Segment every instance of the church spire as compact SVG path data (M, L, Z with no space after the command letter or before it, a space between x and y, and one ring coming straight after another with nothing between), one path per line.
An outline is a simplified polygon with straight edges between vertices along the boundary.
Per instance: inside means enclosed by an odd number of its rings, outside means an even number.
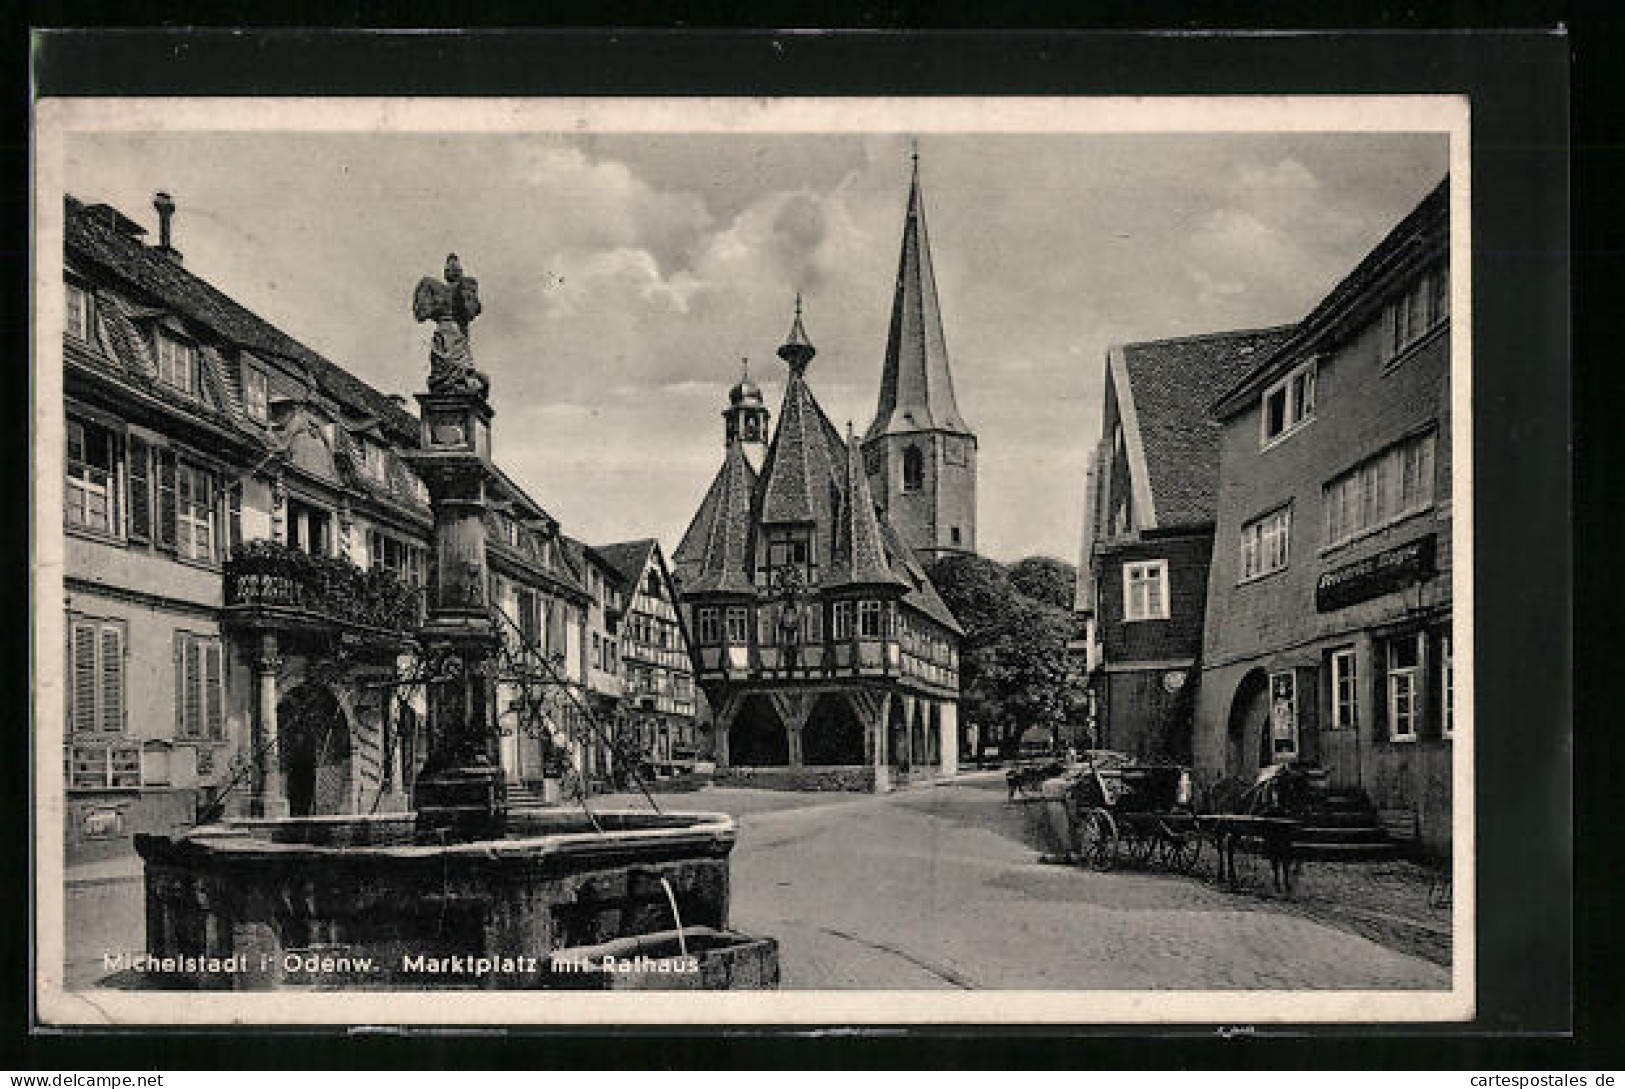
M971 431L957 407L941 318L926 225L917 148L912 153L912 171L877 416L865 435L866 443L881 435L936 430L970 435Z

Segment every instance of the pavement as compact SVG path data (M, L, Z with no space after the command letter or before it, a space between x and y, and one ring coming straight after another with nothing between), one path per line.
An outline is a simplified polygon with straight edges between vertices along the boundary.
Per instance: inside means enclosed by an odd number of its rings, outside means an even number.
M678 795L656 795L662 809L725 811L739 818L739 836L732 860L732 926L780 940L782 987L813 989L1009 988L1014 989L1357 989L1449 988L1448 966L1391 948L1280 903L1229 893L1195 879L1156 872L1100 872L1042 864L1025 828L1022 807L1006 805L1002 772L970 772L945 782L919 783L885 796L716 788ZM69 869L67 902L68 987L88 985L100 976L102 950L141 949L143 930L139 861L132 856ZM602 808L647 808L647 800L637 795L594 799Z

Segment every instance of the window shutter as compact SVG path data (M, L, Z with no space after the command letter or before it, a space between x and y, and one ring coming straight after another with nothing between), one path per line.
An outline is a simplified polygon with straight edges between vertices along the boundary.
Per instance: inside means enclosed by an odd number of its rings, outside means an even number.
M212 739L224 739L225 732L223 698L222 647L218 641L210 641L204 645L205 669L205 693L207 724L207 736Z
M173 658L175 682L174 699L176 726L175 731L176 737L185 737L187 733L187 725L185 715L186 689L185 650L189 638L185 633L176 632L174 636Z
M551 612L550 648L554 654L567 654L566 609L563 602L555 602Z
M97 661L97 642L96 625L86 622L73 622L72 627L72 661L73 679L70 708L72 728L74 732L91 732L96 729Z
M239 480L228 488L228 507L229 545L234 550L243 543L242 514L243 484Z
M202 667L200 642L196 638L187 637L184 649L185 696L184 701L185 735L191 737L202 736L203 718L202 693Z
M112 733L123 733L125 726L123 652L123 630L113 625L103 625L100 631L100 646L101 730Z
M178 508L177 487L177 464L174 452L166 449L156 451L156 467L158 506L157 519L157 542L159 546L171 550L175 549L177 541Z
M151 519L150 448L148 443L140 437L132 435L129 439L129 514L128 535L131 540L145 542L151 539Z

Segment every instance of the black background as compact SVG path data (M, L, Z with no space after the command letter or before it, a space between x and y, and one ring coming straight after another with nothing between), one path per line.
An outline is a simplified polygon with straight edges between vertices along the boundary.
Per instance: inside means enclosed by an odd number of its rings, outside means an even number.
M1577 39L1550 28L1573 13L1484 5L1374 11L1335 5L1305 12L1290 25L1416 26L1451 18L1548 28L1534 32L1220 36L1065 32L849 34L576 30L558 33L480 30L447 36L298 32L70 31L12 38L37 95L1134 94L1467 93L1473 112L1476 690L1479 1020L1472 1026L1259 1027L1257 1036L1219 1040L1213 1027L913 1030L833 1037L730 1029L729 1038L639 1030L634 1041L581 1031L502 1038L337 1037L328 1029L292 1048L284 1033L31 1033L23 844L29 842L24 729L31 678L16 634L0 689L12 708L7 839L17 876L0 987L14 1003L3 1066L47 1072L111 1067L426 1066L1116 1066L1567 1067L1584 1061L1617 1068L1622 1005L1614 968L1621 894L1614 868L1618 787L1582 794L1591 835L1579 855L1582 885L1572 899L1573 635L1571 504L1603 514L1615 490L1609 468L1618 430L1605 415L1576 420L1572 437L1590 443L1592 474L1571 478L1569 179L1571 154L1613 166L1621 135L1608 131L1606 43L1575 71L1597 78L1600 132L1569 142L1569 61ZM1581 764L1597 774L1613 764L1616 714L1600 698L1582 703ZM5 249L7 325L26 360L27 253L16 242ZM251 6L143 6L132 22L249 20ZM1596 413L1619 385L1607 357L1576 373L1575 400ZM26 504L26 398L16 397L7 442L17 506ZM913 9L889 8L795 22L895 28ZM529 6L491 4L437 13L463 23L535 17ZM32 12L36 25L62 26L119 14L46 4ZM1610 216L1576 256L1611 264L1620 231ZM1584 595L1608 625L1618 576L1600 570ZM353 5L337 17L412 24L401 5ZM1255 6L1213 7L1201 25L1258 25ZM6 195L11 239L27 238L27 185ZM2 145L15 179L27 179L26 127ZM1582 668L1614 658L1603 627L1580 645ZM1090 12L1100 27L1156 13L1125 3ZM27 607L27 539L13 533L18 558L17 613ZM277 7L277 18L335 17L331 6L293 3ZM1196 25L1188 10L1163 26Z

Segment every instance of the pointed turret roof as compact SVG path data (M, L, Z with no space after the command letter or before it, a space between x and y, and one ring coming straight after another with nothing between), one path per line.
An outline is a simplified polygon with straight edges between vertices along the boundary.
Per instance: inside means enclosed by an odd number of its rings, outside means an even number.
M765 523L826 523L835 514L830 498L831 485L837 486L844 462L845 445L812 394L804 378L806 363L815 354L802 324L798 297L797 313L789 339L778 351L789 365L789 375L775 433L761 470L763 484L760 505L760 520Z
M829 584L833 586L894 586L910 588L910 581L892 571L887 561L885 545L861 458L859 447L849 422L846 443L846 459L843 494L836 520L832 544Z
M916 156L909 194L877 415L865 435L865 441L884 435L930 430L972 433L956 405L931 258Z
M757 479L739 443L727 446L723 464L672 557L685 593L753 593L748 553L751 530L751 502Z
M801 296L798 291L795 298L795 312L792 327L784 344L778 349L777 354L788 363L793 375L802 375L816 351L804 329L802 317L802 303Z

